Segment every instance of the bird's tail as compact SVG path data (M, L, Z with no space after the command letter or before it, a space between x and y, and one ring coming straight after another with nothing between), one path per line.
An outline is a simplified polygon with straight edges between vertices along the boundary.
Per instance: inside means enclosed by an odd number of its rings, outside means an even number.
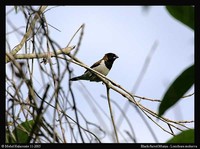
M70 81L75 81L82 80L86 80L84 76L83 75L81 76L75 77L70 79Z
M71 81L84 80L89 80L90 73L84 73L83 75L72 78L69 80Z
M80 80L80 77L73 77L75 78L71 78L70 81L75 81Z

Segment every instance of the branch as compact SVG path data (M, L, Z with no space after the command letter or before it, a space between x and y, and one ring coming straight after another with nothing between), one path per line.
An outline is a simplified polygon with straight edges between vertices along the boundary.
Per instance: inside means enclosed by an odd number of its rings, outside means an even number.
M116 126L114 121L114 117L113 117L111 105L110 98L109 89L110 89L108 85L106 85L107 92L107 96L109 108L111 118L114 130L116 138L117 143L119 143L118 134L117 133Z
M38 58L36 59L41 58L45 58L45 59L47 58L56 57L61 54L66 54L66 55L70 53L72 49L73 50L75 47L76 46L72 46L70 47L66 47L62 49L58 50L54 52L49 52L37 54L33 53L34 54L17 54L13 56L15 59L31 59ZM10 58L7 62L7 63L10 62Z
M36 13L31 23L30 24L30 25L26 33L23 37L21 41L10 53L10 54L14 56L19 50L20 52L20 48L21 49L28 38L32 33L35 25L37 21L40 17L40 16L47 7L48 6L41 6L37 12ZM6 63L10 61L9 57L6 56Z

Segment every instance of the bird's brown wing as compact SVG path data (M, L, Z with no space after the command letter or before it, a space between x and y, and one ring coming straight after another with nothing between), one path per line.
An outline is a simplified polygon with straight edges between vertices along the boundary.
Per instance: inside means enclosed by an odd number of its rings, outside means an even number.
M90 68L93 68L99 65L102 59L93 64ZM85 72L86 73L88 70L85 71Z

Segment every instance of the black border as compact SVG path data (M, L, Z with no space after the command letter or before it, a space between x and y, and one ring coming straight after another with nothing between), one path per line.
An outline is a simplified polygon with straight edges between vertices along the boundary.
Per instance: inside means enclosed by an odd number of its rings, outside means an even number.
M200 12L198 12L199 8L199 6L194 4L196 3L195 2L190 0L178 2L176 1L157 1L138 1L140 0L132 1L125 0L121 1L115 1L114 3L111 1L100 1L98 0L90 2L88 1L81 1L69 0L64 3L64 5L100 5L104 6L108 5L110 6L123 5L194 5L195 7L195 66L196 64L195 71L195 143L193 144L172 144L173 145L198 145L200 142L200 138L199 134L200 130L199 125L200 127L199 120L200 116L198 115L200 107L198 95L199 87L199 81L197 81L197 79L200 75L199 73L198 75L198 60L199 60L198 56L200 56L199 51L200 47L199 46L200 39L199 41L199 28L200 26L199 21L200 15L199 17ZM0 74L2 75L1 80L1 85L0 87L2 92L1 93L1 109L0 107L1 112L0 116L1 122L1 124L5 124L5 90L2 89L5 88L5 80L2 78L6 78L3 75L5 68L5 36L2 36L4 37L1 37L2 42L1 43L1 51L0 53L2 58L1 59L1 72ZM20 5L24 4L24 1L5 1L6 4L0 6L0 12L1 18L4 18L4 22L1 27L1 32L5 35L6 30L5 27L5 9L6 5ZM136 144L125 144L129 146L135 145L133 146L136 147L143 148L142 145L146 148L152 148L153 145L155 149L156 148L162 148L162 146L168 146L169 149L171 144L170 144L160 143L140 143ZM75 144L41 144L41 148L50 147L64 148L68 145L72 145L74 146ZM1 149L5 143L5 127L0 126L0 134L1 138L0 141ZM40 2L35 1L31 4L33 5L40 4L40 5L44 4L48 4L43 1L37 1ZM55 4L49 4L52 5L63 5L63 2L57 0ZM102 145L106 145L106 147L108 147L113 143L105 143ZM194 109L185 109L185 112L189 111ZM22 146L27 144L15 144L17 145L21 145ZM81 144L76 144L76 147L78 145L83 145ZM124 143L119 144L124 146ZM94 144L89 144L93 147Z
M5 51L7 51L3 49L5 49L5 35L6 31L5 28L5 24L6 20L5 22L1 23L0 32L1 30L1 35L2 35L0 39L1 41L1 49L2 49L0 53L0 57L1 71L0 76L1 74L0 81L1 79L0 87L1 91L0 94L1 98L0 96L1 101L0 108L0 120L2 124L5 124L5 92L6 94L5 89L5 71L4 73L5 69ZM0 145L2 145L5 141L5 125L4 125L0 127L0 139L1 137L0 142L1 142ZM5 20L5 7L2 5L0 5L0 12L1 10L0 14L1 18Z
M198 81L199 75L200 77L199 70L199 61L200 51L199 53L200 45L200 36L199 38L200 32L200 23L198 18L200 18L200 14L199 9L200 11L200 7L199 5L195 5L195 120L194 118L195 122L195 142L196 144L200 144L200 124L199 122L200 118L199 113L200 113L199 109L200 111L199 105L200 107L200 100L199 102L200 97L199 96L200 94L198 93L200 90L199 91L200 85L199 87L200 82Z

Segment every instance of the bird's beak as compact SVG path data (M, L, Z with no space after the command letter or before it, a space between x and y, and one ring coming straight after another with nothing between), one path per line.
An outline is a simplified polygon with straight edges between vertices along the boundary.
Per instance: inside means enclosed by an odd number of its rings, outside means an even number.
M119 58L116 54L115 59Z

